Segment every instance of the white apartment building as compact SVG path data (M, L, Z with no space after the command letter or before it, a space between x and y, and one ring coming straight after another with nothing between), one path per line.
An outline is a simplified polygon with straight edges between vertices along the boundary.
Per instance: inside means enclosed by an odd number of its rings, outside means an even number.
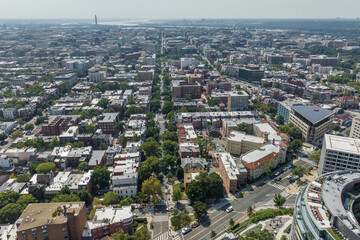
M92 82L101 82L105 81L107 76L107 72L106 68L95 67L95 66L91 68L90 68L88 72L89 74L89 80Z
M360 115L359 115L355 117L354 117L352 121L352 124L350 132L350 137L353 138L358 138L359 140L360 136Z
M345 170L360 169L360 139L354 139L352 138L326 134L324 137L322 149L320 158L319 167L319 175L324 174L329 172L341 170Z
M3 109L3 116L5 119L8 118L12 120L16 119L17 115L17 111L16 108L5 108L7 109Z
M7 156L7 155L2 154L4 155L0 155L0 169L10 169L14 168L14 163L12 158Z
M249 101L249 95L244 91L232 91L234 92L230 92L228 96L228 111L235 111L242 110L248 107Z

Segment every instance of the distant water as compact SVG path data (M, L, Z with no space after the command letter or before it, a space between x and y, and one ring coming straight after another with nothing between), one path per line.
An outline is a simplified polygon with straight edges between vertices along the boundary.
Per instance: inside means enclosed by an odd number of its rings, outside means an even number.
M127 26L137 26L141 24L148 23L150 23L150 20L142 19L138 19L134 20L130 20L108 21L101 21L97 23L100 25L110 25Z

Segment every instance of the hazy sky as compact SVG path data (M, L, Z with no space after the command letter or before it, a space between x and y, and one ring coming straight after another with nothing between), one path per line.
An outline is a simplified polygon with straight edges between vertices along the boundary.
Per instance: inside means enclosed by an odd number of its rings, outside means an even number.
M0 18L93 18L94 14L98 15L99 21L103 18L138 18L142 19L147 18L155 19L164 18L334 18L338 17L353 18L360 17L360 0L0 0Z

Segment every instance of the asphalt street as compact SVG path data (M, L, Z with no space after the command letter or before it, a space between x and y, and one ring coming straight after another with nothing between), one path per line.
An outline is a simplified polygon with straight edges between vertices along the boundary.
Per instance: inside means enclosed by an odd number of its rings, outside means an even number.
M236 197L236 199L228 202L224 201L218 204L219 209L209 215L207 221L201 222L200 226L185 235L184 238L188 240L193 239L210 239L210 235L211 231L215 231L218 234L223 231L229 226L229 222L231 218L236 222L244 216L249 205L256 207L268 207L273 206L273 199L275 194L280 193L287 198L285 205L290 207L295 201L297 195L290 195L284 191L285 187L290 183L286 178L292 173L290 169L279 175L282 180L276 183L272 178L266 177L253 184L251 188L247 190L243 197ZM297 164L309 166L311 165L307 162L300 160ZM233 207L234 211L228 213L225 211L230 205Z

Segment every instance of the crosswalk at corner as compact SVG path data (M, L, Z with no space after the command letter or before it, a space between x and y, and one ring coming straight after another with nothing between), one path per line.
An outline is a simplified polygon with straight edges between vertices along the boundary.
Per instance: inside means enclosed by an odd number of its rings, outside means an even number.
M274 187L280 190L284 190L285 188L286 187L282 185L274 182L275 181L270 181L266 183L268 184L267 185Z
M166 232L167 233L163 233L154 237L153 239L156 240L181 240L181 237L178 233L177 235L172 237L168 235L170 234Z

